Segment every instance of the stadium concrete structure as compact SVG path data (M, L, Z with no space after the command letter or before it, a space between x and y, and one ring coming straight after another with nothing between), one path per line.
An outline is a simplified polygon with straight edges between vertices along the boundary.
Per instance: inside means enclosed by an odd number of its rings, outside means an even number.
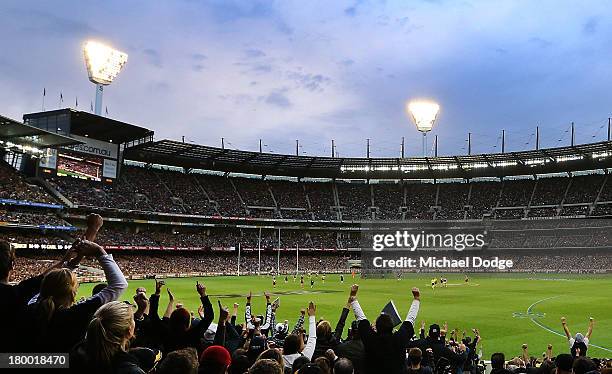
M69 245L71 235L83 226L86 212L99 212L107 221L100 240L108 249L122 253L146 253L223 252L230 256L239 249L245 251L243 261L251 261L256 251L272 258L271 270L281 270L281 258L297 251L343 257L347 261L359 258L360 236L368 222L394 222L413 229L432 228L447 225L487 231L486 253L502 251L521 257L581 252L604 260L571 271L611 272L612 218L612 141L553 148L491 154L398 158L350 158L297 156L235 150L153 138L152 130L69 108L52 111L26 114L22 122L3 117L0 132L4 189L0 189L0 236L9 238L25 251L51 250ZM563 271L561 264L554 270L541 265L543 270ZM538 270L527 265L526 271Z

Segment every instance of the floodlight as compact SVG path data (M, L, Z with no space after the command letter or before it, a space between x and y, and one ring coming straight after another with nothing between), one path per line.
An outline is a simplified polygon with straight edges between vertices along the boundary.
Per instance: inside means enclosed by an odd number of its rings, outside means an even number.
M111 84L126 63L128 55L107 45L94 41L87 41L84 45L83 49L89 80L96 85L96 97L95 114L101 114L102 102L103 86Z
M424 133L432 130L435 121L439 112L440 107L437 103L429 101L412 101L407 104L407 109L411 116L418 130Z
M423 135L423 157L427 157L426 148L426 142L427 144L426 136L427 132L431 131L437 118L440 108L439 104L432 101L422 100L413 100L407 104L406 108L417 128Z

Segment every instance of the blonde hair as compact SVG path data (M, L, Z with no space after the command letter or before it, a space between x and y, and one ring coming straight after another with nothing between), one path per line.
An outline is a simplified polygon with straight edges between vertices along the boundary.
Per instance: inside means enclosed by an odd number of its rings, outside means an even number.
M75 273L68 269L55 269L50 272L42 279L38 305L38 316L43 328L45 328L57 310L67 308L73 305L75 300L78 289L78 281Z
M331 336L332 330L330 322L326 320L321 320L318 324L316 328L316 331L317 337L323 338L321 337L327 337Z
M113 301L104 305L97 310L89 324L86 337L86 350L92 363L107 368L111 366L112 360L117 352L127 350L129 341L133 332L134 325L133 312L131 305L120 301Z

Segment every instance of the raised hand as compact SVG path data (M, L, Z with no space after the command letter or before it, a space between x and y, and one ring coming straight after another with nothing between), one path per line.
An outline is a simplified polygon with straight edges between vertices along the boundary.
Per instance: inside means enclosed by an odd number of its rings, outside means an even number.
M249 291L249 294L247 296L247 303L250 303L252 298L252 291Z
M198 310L198 314L201 320L205 319L204 318L204 309L202 305L199 305Z
M304 308L303 307L300 311L301 315L304 316L305 316L306 312L306 309Z
M415 300L420 300L420 292L419 288L415 287L413 288L412 289L412 294Z
M220 300L218 301L219 311L219 323L227 321L229 318L229 312L228 308L227 308L222 305Z
M201 298L202 297L206 296L206 287L202 284L198 283L200 282L198 280L196 283L196 289Z
M167 292L169 297L169 301L172 302L174 301L174 296L171 291L170 288L167 288Z
M561 322L562 324L566 324L566 317L561 317Z
M101 216L98 214L92 213L87 216L87 227L96 231L98 231L103 225L103 220Z
M354 284L351 287L350 292L350 296L352 297L356 297L358 292L359 286L360 285Z
M308 306L308 313L309 317L311 316L315 316L316 312L316 305L311 301Z
M267 303L269 303L270 299L270 293L266 291L265 290L264 295L266 299Z
M157 281L159 280L155 279L155 293L156 295L160 295L162 287L166 284L165 283L163 280Z
M98 256L105 255L106 253L103 248L99 245L93 242L86 240L81 240L76 243L76 251L79 255L84 257L91 256Z

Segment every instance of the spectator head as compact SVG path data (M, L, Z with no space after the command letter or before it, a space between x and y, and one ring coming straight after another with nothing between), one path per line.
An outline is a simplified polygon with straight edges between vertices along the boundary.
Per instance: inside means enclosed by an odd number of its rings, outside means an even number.
M503 369L505 366L505 355L502 353L494 353L491 357L491 365L492 369ZM430 330L431 332L431 327Z
M229 373L232 374L242 374L246 373L251 365L250 361L246 355L233 355L232 357L231 364L229 368Z
M423 356L421 349L417 348L411 348L409 351L408 356L408 360L410 365L413 366L419 366L422 360L422 356Z
M350 339L360 339L360 337L358 331L359 321L357 320L353 320L355 321L352 321L349 332L349 334L348 334Z
M323 320L318 323L316 330L317 338L330 338L332 333L331 323L330 325L329 321Z
M114 301L101 306L95 313L87 328L86 343L86 350L92 362L99 366L107 368L111 366L113 358L119 351L127 351L130 339L134 336L135 324L133 316L133 310L130 305L120 301Z
M51 319L56 310L60 308L68 308L74 303L78 288L78 281L75 273L66 268L52 270L42 279L40 292L38 300L39 302L38 308L39 318L44 325Z
M207 348L202 354L200 358L200 364L203 372L214 374L222 374L226 372L231 363L231 357L229 352L224 346L214 345Z
M569 373L572 371L573 361L573 357L569 354L560 354L556 357L555 362L555 364L557 368L557 371L556 369L557 374L565 373Z
M275 331L277 336L286 336L286 335L288 332L288 325L284 323L278 323L275 327Z
M376 320L375 324L376 328L376 331L380 334L391 334L393 330L393 323L391 317L387 314L380 314Z
M321 369L321 373L326 374L331 374L331 366L327 358L323 357L319 357L315 359L314 363Z
M191 316L190 312L186 309L181 307L176 309L171 313L170 318L170 324L173 330L177 331L185 331L189 329L191 325Z
M590 359L582 356L577 358L573 361L572 367L573 371L574 374L585 374L592 371L596 371L597 369L597 365Z
M8 280L10 274L14 267L15 259L15 252L9 243L3 240L0 240L0 280Z
M440 326L437 324L433 324L429 326L429 331L428 335L430 338L438 340L440 337Z
M162 354L160 350L155 350L150 348L144 347L138 347L134 348L130 348L129 353L138 360L138 365L143 371L148 372L152 371L162 358Z
M305 356L301 356L297 358L293 362L292 366L291 371L293 373L299 372L303 366L310 364L310 360L306 357Z
M247 351L247 357L252 361L250 362L255 362L255 360L261 353L265 351L267 347L266 340L263 336L254 336L249 343L249 347Z
M285 339L283 346L283 354L288 355L292 354L299 353L303 350L303 341L302 337L295 334L289 334Z
M155 373L158 374L198 374L198 368L197 351L193 348L186 348L178 350L169 353L166 357L157 367ZM225 370L220 372L214 371L206 371L212 373L225 373Z
M305 365L301 366L301 367L298 372L300 374L323 374L323 371L317 364L313 363L306 363Z
M283 362L282 355L279 350L275 349L267 349L258 356L257 360L267 359L271 359L276 361L283 366Z
M335 374L353 374L354 372L354 367L352 363L349 359L345 358L341 358L336 361L334 365L333 372Z
M97 294L107 287L107 284L105 283L99 283L94 286L92 290L92 296L96 295Z
M263 360L258 360L255 364L248 369L249 374L283 374L283 368L277 361L270 359L261 359Z

